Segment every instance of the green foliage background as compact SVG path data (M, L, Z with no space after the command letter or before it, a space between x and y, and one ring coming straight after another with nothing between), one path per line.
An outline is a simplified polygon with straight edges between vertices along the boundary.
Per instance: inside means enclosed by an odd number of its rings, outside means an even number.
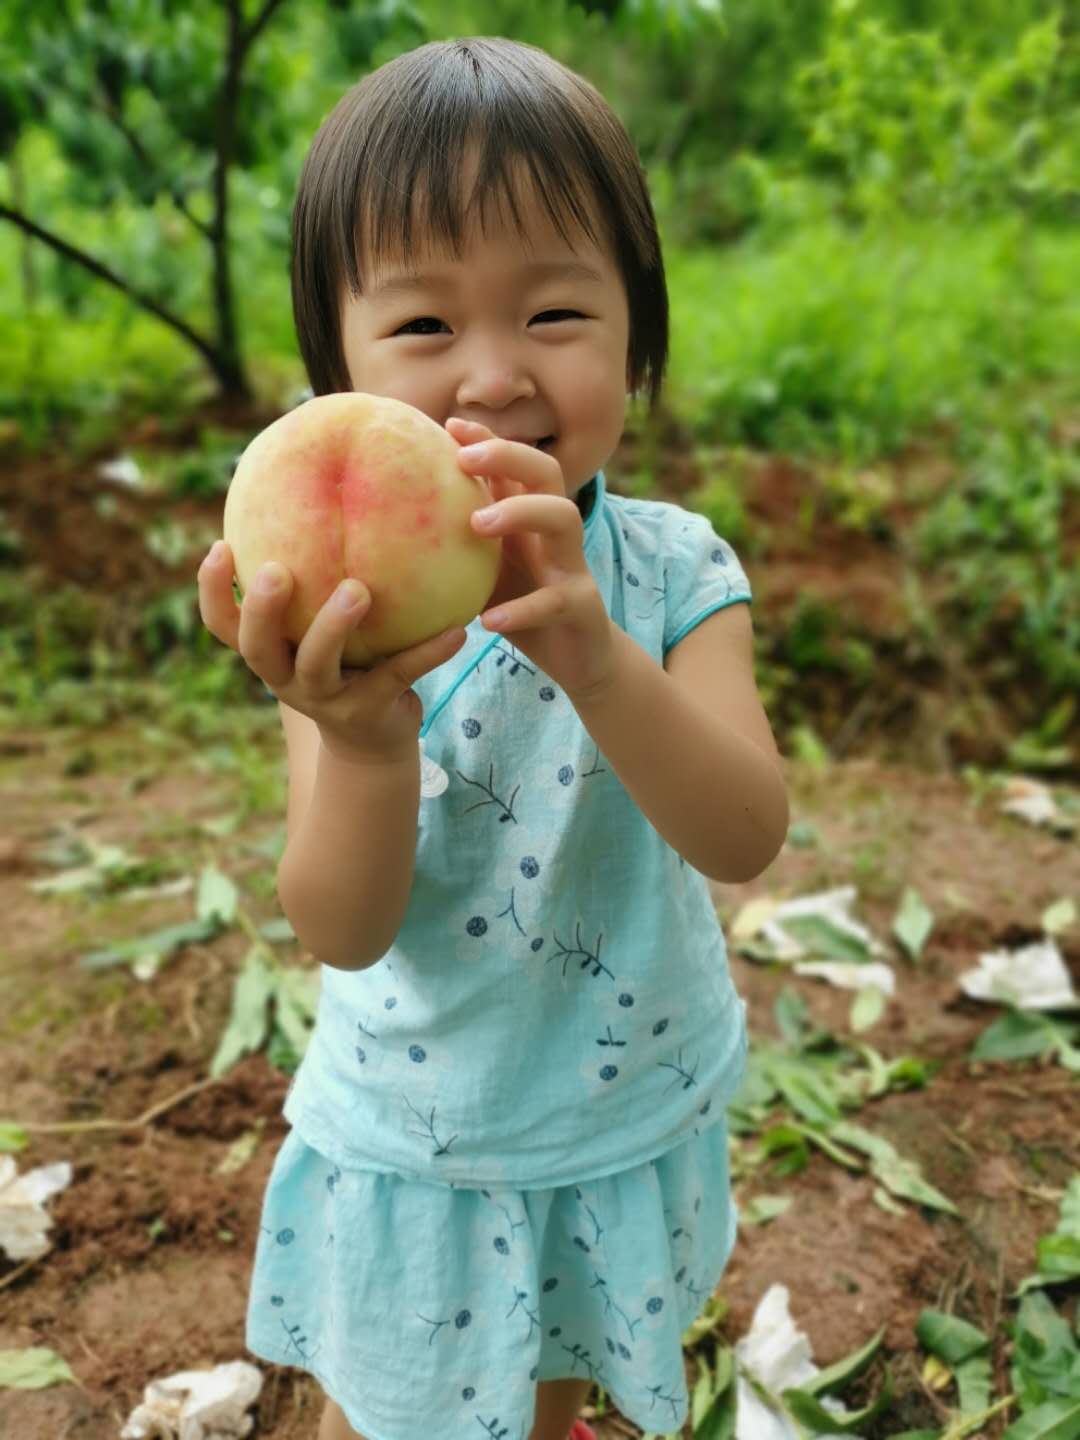
M1031 0L737 0L602 0L534 6L503 0L338 0L315 6L281 0L252 44L244 68L231 173L230 248L241 359L255 392L269 404L288 404L305 384L292 333L287 278L289 208L296 176L315 127L343 90L367 69L429 38L496 32L541 45L597 83L626 122L645 162L662 227L673 307L673 351L664 405L707 465L710 483L692 502L711 509L751 558L766 539L746 527L737 480L749 457L779 450L819 470L831 510L852 529L885 528L899 489L917 517L904 541L906 558L949 578L948 613L929 619L912 608L912 643L932 648L946 626L974 654L991 634L1001 686L1037 687L1020 748L1026 763L1074 764L1075 692L1080 676L1077 437L1080 241L1080 23L1072 6ZM206 0L12 0L0 17L0 203L14 204L210 334L216 324L206 230L213 222L213 155L229 6ZM24 446L84 451L117 436L142 412L175 416L212 395L218 382L182 337L78 266L0 221L0 424ZM808 664L834 664L867 675L858 644L824 652L778 636L770 645L780 691ZM931 493L900 459L926 445L950 467L950 484ZM659 446L644 445L637 483L645 494L662 481ZM259 7L235 3L236 14L251 24Z

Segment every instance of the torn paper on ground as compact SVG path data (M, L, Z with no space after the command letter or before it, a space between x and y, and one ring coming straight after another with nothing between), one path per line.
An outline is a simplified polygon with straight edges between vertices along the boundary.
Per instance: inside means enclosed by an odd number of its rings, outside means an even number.
M1003 787L1004 797L999 808L1003 813L1015 815L1036 826L1048 826L1052 828L1071 828L1070 823L1058 807L1052 791L1043 782L1020 776L1014 776L1007 780Z
M800 1440L801 1430L782 1408L772 1409L745 1378L746 1371L779 1401L784 1389L801 1387L820 1373L820 1368L813 1362L809 1337L796 1327L790 1313L790 1291L783 1284L773 1284L756 1306L750 1330L736 1343L737 1385L735 1440ZM821 1404L841 1421L850 1413L833 1397L821 1396ZM814 1440L840 1440L839 1436L817 1436Z
M244 1360L218 1364L213 1370L184 1371L150 1383L145 1387L144 1402L135 1408L120 1434L122 1440L235 1440L250 1434L255 1422L246 1412L258 1397L263 1381L260 1370Z
M732 938L746 939L762 936L774 950L776 959L785 961L802 959L807 953L807 947L784 928L784 921L808 917L818 917L827 921L833 928L853 938L870 954L886 956L889 950L849 912L857 897L856 886L843 886L835 889L785 901L776 901L767 897L759 897L747 902L731 926Z
M980 954L978 968L962 973L958 982L967 995L980 1000L1009 1004L1024 1010L1080 1009L1080 998L1073 988L1070 976L1055 940L1050 938L1010 951L1004 950Z
M47 1231L53 1222L51 1216L43 1209L43 1202L69 1185L72 1177L72 1165L67 1162L58 1162L37 1168L18 1176L15 1160L10 1156L0 1156L0 1248L13 1260L33 1259L49 1250Z
M815 961L798 963L793 968L797 975L823 979L835 986L858 991L875 986L891 998L895 992L895 976L893 970L885 964L874 962L865 964L846 962Z

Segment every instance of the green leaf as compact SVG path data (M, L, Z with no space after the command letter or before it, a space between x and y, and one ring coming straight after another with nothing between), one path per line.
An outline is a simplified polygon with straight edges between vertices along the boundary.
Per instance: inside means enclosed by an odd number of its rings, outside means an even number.
M1004 1431L1001 1440L1075 1440L1080 1433L1080 1398L1062 1398L1049 1401L1023 1414Z
M14 1123L0 1122L0 1153L15 1153L26 1148L29 1143L28 1134L22 1126Z
M238 900L238 892L232 881L213 865L207 865L201 872L197 895L196 912L199 919L205 921L216 918L224 928L235 922Z
M248 952L241 970L235 982L231 1015L210 1065L210 1075L215 1077L225 1072L245 1054L257 1052L265 1040L269 1023L267 1008L268 1002L275 989L277 977L264 960L259 946L253 946Z
M694 1440L733 1440L737 1416L737 1387L731 1382L722 1388L718 1386L712 1405L701 1421L693 1430Z
M799 1388L808 1394L817 1397L842 1388L866 1369L883 1340L887 1328L883 1326L863 1347L822 1370L812 1379Z
M870 1028L879 1020L885 1009L888 996L877 986L871 985L858 991L850 1009L849 1022L852 1031L859 1033Z
M1052 1027L1044 1016L1012 1008L990 1025L979 1037L971 1051L971 1058L977 1060L1012 1060L1037 1057L1049 1053L1055 1044Z
M1052 1234L1040 1238L1037 1243L1037 1260L1039 1273L1045 1283L1058 1283L1080 1277L1080 1238L1067 1234Z
M209 941L217 934L219 928L215 920L194 920L171 925L145 935L136 937L84 955L78 962L82 969L98 970L150 955L165 956L184 945Z
M958 1388L960 1410L963 1415L972 1415L983 1412L990 1404L992 1388L991 1360L988 1349L986 1353L972 1355L953 1369Z
M0 1350L0 1388L39 1389L66 1382L75 1382L76 1378L65 1360L50 1349L42 1347L33 1347L21 1350Z
M773 1054L766 1061L769 1074L793 1110L812 1124L826 1128L840 1118L839 1107L826 1086L809 1065L794 1058Z
M299 1060L306 1050L315 1021L320 980L318 970L305 970L293 966L280 969L275 980L276 1022Z
M839 1417L828 1409L804 1387L783 1390L784 1403L796 1420L817 1434L857 1434L860 1429L869 1424L887 1405L893 1396L893 1384L891 1372L886 1365L884 1381L880 1393L870 1405L859 1411L852 1412L845 1417Z
M783 929L802 945L810 955L815 955L826 959L865 964L870 958L869 948L863 940L847 931L839 928L822 915L803 915L788 918L783 921Z
M909 886L904 891L899 909L893 921L893 933L911 958L918 961L926 941L933 929L934 917L917 890Z
M925 1206L955 1214L959 1213L952 1202L923 1178L916 1162L900 1156L887 1141L850 1122L840 1122L832 1127L831 1134L836 1138L871 1156L871 1172L893 1193L913 1200Z
M938 1357L951 1369L989 1348L990 1340L982 1331L958 1317L931 1309L923 1310L916 1325L916 1336L927 1350Z
M743 1204L740 1208L740 1220L746 1225L761 1225L769 1222L787 1211L793 1203L793 1196L758 1195Z
M1080 1238L1080 1173L1075 1173L1067 1184L1061 1207L1057 1233Z

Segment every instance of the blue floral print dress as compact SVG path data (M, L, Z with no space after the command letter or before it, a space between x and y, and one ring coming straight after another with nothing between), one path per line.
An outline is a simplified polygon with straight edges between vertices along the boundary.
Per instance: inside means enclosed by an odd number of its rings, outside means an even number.
M558 686L512 645L474 620L458 655L414 686L423 702L422 785L413 889L395 944L375 966L351 973L323 966L316 1029L284 1103L291 1130L276 1158L266 1192L249 1299L247 1346L263 1359L310 1370L365 1440L528 1440L538 1381L571 1376L596 1381L643 1430L676 1431L688 1413L680 1337L718 1283L736 1237L725 1112L742 1079L747 1047L745 1005L730 980L725 942L705 878L672 849L638 809ZM712 612L751 597L739 559L704 517L672 504L611 495L600 472L577 497L585 518L585 557L612 618L657 661ZM664 765L664 735L656 735L656 765Z

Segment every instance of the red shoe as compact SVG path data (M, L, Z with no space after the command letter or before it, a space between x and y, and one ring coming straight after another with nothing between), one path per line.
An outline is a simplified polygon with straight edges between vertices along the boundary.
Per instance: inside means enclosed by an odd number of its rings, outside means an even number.
M592 1428L583 1421L579 1419L574 1422L568 1440L597 1440L596 1435Z

